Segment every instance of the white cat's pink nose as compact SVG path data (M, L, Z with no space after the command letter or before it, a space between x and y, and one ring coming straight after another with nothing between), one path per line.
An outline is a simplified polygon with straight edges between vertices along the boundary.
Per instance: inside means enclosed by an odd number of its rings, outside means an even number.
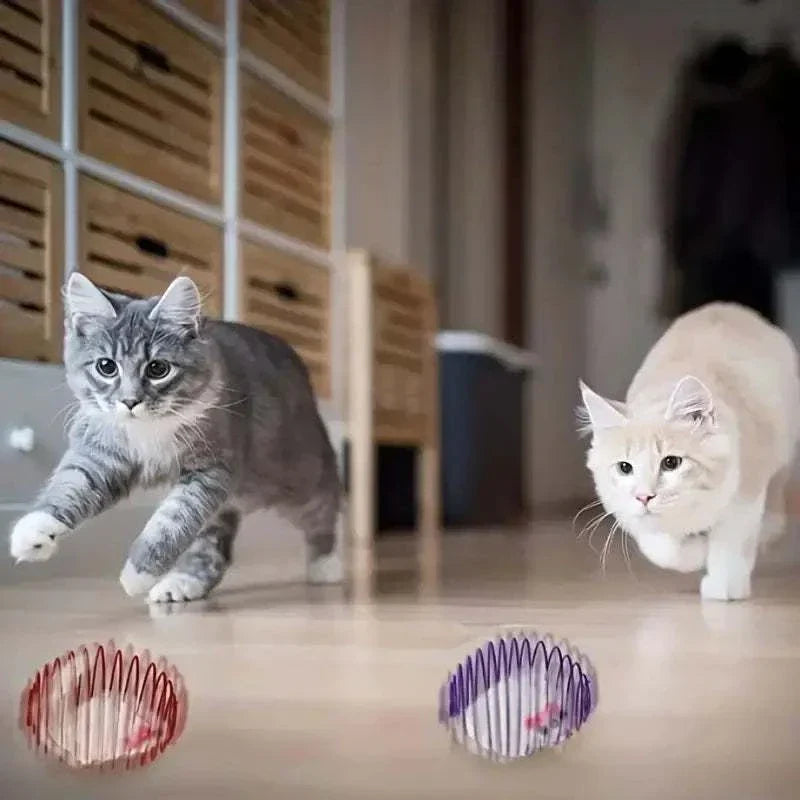
M652 494L641 493L636 495L636 499L646 507L652 499L656 496Z

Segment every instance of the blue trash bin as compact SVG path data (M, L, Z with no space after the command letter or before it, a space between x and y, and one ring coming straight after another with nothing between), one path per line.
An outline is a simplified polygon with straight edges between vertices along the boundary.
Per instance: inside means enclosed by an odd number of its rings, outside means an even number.
M526 510L523 482L525 438L523 420L523 395L525 381L535 367L535 357L530 353L479 333L467 331L444 331L437 334L441 414L442 504L444 524L449 527L478 526L516 523L522 519Z

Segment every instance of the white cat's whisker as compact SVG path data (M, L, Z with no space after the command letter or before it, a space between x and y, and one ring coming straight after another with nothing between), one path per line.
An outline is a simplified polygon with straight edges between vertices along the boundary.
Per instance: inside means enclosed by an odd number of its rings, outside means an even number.
M581 530L577 535L576 539L581 539L589 532L595 530L598 525L602 523L603 519L609 515L604 509L603 511L587 521Z
M599 500L595 500L589 503L588 503L581 508L573 517L571 525L574 533L577 522L581 515L591 510L600 506L602 502Z

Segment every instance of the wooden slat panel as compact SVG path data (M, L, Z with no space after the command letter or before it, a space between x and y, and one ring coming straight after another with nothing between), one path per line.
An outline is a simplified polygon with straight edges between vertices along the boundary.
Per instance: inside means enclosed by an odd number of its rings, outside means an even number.
M92 224L139 235L145 233L167 241L172 250L186 252L198 262L208 264L209 269L216 269L216 253L220 247L219 229L148 200L116 188L97 180L86 178L84 193L88 216Z
M30 179L24 179L12 174L4 172L0 169L0 198L4 198L40 211L44 211L46 207L46 192L44 187L31 182Z
M60 295L63 239L61 170L57 165L10 144L0 142L0 356L26 359L55 360L59 357L63 327Z
M330 343L329 336L330 314L330 276L327 270L272 248L244 241L241 244L243 306L245 322L281 337L297 351L308 367L317 393L322 396L330 396Z
M45 286L43 281L26 277L25 275L0 268L0 297L15 303L45 307Z
M0 141L0 178L3 174L24 176L26 180L36 181L43 186L48 186L51 178L52 165L49 161L8 143Z
M27 244L5 244L0 237L0 265L7 265L23 271L30 272L41 275L45 274L45 253L44 248L31 246Z
M0 4L0 47L0 117L51 138L57 138L60 124L60 30L61 0L46 0L42 3L24 3L16 2Z
M48 0L12 0L16 5L27 11L32 15L40 19L43 17L46 11Z
M44 221L43 216L26 211L20 210L6 204L0 199L0 231L39 243L43 242L44 232Z
M305 88L323 98L329 97L329 58L330 46L327 19L327 4L311 11L295 4L278 3L273 0L241 0L241 39L243 47L274 66Z
M0 29L27 44L31 49L35 49L41 52L42 46L42 24L40 19L36 19L9 5L0 4ZM4 39L3 48L8 43L8 39Z
M328 183L330 130L328 126L278 91L261 83L247 73L242 73L242 111L241 142L243 173L242 196L242 213L247 218L291 236L321 247L329 246L329 188Z
M82 247L84 271L109 290L140 296L151 296L161 293L177 275L184 274L192 278L206 297L206 312L214 316L222 308L222 235L219 229L148 200L86 177L81 182L83 213ZM151 252L153 242L164 249L162 254ZM150 241L150 251L144 238Z
M45 313L22 310L0 298L0 357L34 360L48 360L49 354L49 346L44 334L45 322Z
M164 185L213 202L220 196L221 59L211 48L141 0L87 0L83 5L82 43L81 146L89 154Z
M176 150L184 157L207 167L209 163L209 143L195 137L179 126L167 121L160 120L151 110L143 111L128 102L123 102L105 90L90 86L87 93L89 104L93 107L102 108L103 115L113 120L123 120L126 127L132 134L158 142L163 142L164 146Z
M19 43L5 39L0 39L0 63L7 65L33 80L41 82L43 74L43 58L41 52L35 51Z
M383 265L374 262L372 271L373 335L373 351L375 384L373 394L376 434L380 441L400 443L420 443L429 439L428 430L432 429L435 409L429 407L435 398L435 388L429 385L435 375L434 324L435 319L433 294L430 284L414 270Z
M216 26L224 26L224 19L225 5L224 0L179 0L181 5L202 19Z
M204 115L207 109L210 87L206 78L200 86L192 80L193 76L176 70L171 67L169 72L158 69L143 61L136 49L137 40L120 39L112 35L112 31L95 28L96 23L93 19L85 34L90 54L103 63L112 63L126 70L128 74L139 76L144 83L171 97L176 104L196 109L197 115Z
M125 294L136 297L149 297L161 294L168 287L170 280L165 277L161 278L142 273L136 274L102 264L89 258L83 269L86 275L101 287L113 292Z
M96 62L93 66L89 85L110 96L114 96L133 106L146 110L161 122L167 121L179 127L200 141L211 143L209 124L207 117L174 101L172 96L144 82L133 73L129 73L119 62L108 63L100 60L95 56L91 56Z

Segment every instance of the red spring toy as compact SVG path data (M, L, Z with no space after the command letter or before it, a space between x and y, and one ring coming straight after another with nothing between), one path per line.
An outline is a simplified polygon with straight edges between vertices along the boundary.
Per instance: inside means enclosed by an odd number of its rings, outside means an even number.
M121 651L110 642L106 645L83 645L45 665L30 679L21 697L20 726L33 750L56 759L72 767L110 769L139 767L153 762L179 737L184 728L187 711L187 695L181 674L163 658L154 660L147 651L136 653L130 646Z

